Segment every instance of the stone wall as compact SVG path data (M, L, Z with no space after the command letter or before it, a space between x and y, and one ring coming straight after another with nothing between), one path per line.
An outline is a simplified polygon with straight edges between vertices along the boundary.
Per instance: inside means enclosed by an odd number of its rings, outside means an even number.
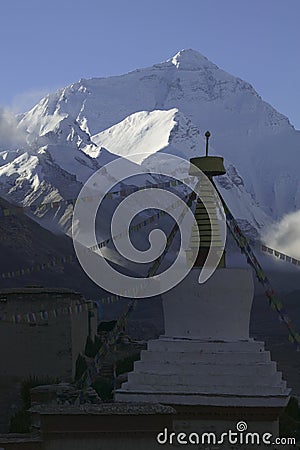
M32 376L57 378L68 381L74 377L76 360L79 353L84 351L87 336L90 328L93 336L96 328L93 319L89 328L89 312L84 308L79 312L71 314L67 313L54 314L50 312L47 319L41 319L38 314L41 310L51 311L69 307L83 302L81 295L70 291L61 290L27 289L19 290L1 291L0 315L6 319L0 322L0 356L1 360L0 371L0 376L25 378ZM16 314L24 315L29 312L34 312L37 316L36 325L23 322L14 324L11 317Z

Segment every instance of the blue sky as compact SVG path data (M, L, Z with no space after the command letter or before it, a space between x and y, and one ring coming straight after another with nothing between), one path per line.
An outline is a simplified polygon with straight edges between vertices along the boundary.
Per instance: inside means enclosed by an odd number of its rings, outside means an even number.
M0 105L11 107L16 111L25 110L34 105L44 94L83 78L120 74L166 60L183 48L192 48L203 54L220 67L250 82L262 97L287 116L296 128L300 130L300 91L299 87L300 71L300 0L112 0L2 0L0 7L0 18L1 80Z

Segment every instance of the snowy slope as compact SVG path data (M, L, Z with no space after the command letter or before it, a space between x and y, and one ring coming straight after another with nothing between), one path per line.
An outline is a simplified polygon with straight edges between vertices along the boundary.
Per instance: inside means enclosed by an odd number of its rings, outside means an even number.
M111 152L129 159L137 163L141 163L145 157L137 156L150 152L154 153L168 146L170 134L176 123L174 119L174 112L178 110L161 111L157 110L152 112L142 111L131 115L119 123L98 134L92 136L93 142L99 146L102 146Z
M293 128L287 118L263 101L250 84L223 71L199 53L192 50L184 50L165 62L116 77L85 79L45 97L30 111L19 118L18 133L26 136L27 143L8 152L2 146L0 181L1 192L19 201L29 203L52 192L64 198L67 192L77 194L79 186L99 167L115 157L126 157L140 164L144 158L132 158L133 153L166 151L187 158L203 154L203 140L199 137L208 129L212 132L211 153L224 156L228 174L219 180L219 186L237 218L258 229L280 219L286 214L300 209L300 188L298 173L299 162L300 132ZM47 188L44 194L39 191L46 178ZM69 185L68 176L72 178L74 186ZM56 177L56 170L61 174Z

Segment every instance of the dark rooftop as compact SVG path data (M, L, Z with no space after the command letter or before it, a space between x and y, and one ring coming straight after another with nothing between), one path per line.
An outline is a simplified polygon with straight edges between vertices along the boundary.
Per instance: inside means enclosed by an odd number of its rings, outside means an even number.
M79 295L81 294L73 290L66 288L51 288L36 286L24 286L26 287L11 288L1 289L0 291L0 295L19 294L42 294L40 293L49 294L74 294Z
M10 433L8 434L0 434L0 445L5 444L18 443L16 444L31 442L42 442L42 440L40 436L36 434L32 434L26 433L27 434L19 433ZM20 448L21 450L21 447L17 447Z
M73 405L41 405L33 406L29 411L34 413L38 413L42 415L119 415L136 415L169 414L176 414L176 410L169 406L159 404L143 403L113 403L91 404L85 404L77 406Z

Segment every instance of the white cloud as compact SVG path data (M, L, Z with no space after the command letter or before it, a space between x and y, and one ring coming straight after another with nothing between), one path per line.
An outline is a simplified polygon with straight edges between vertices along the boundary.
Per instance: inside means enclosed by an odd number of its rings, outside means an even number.
M295 258L300 259L300 210L289 214L284 217L280 222L276 224L268 231L264 237L265 242L268 246L288 255Z
M0 150L8 150L17 148L22 146L26 144L26 133L16 127L18 123L16 118L14 114L10 110L6 108L0 108Z

